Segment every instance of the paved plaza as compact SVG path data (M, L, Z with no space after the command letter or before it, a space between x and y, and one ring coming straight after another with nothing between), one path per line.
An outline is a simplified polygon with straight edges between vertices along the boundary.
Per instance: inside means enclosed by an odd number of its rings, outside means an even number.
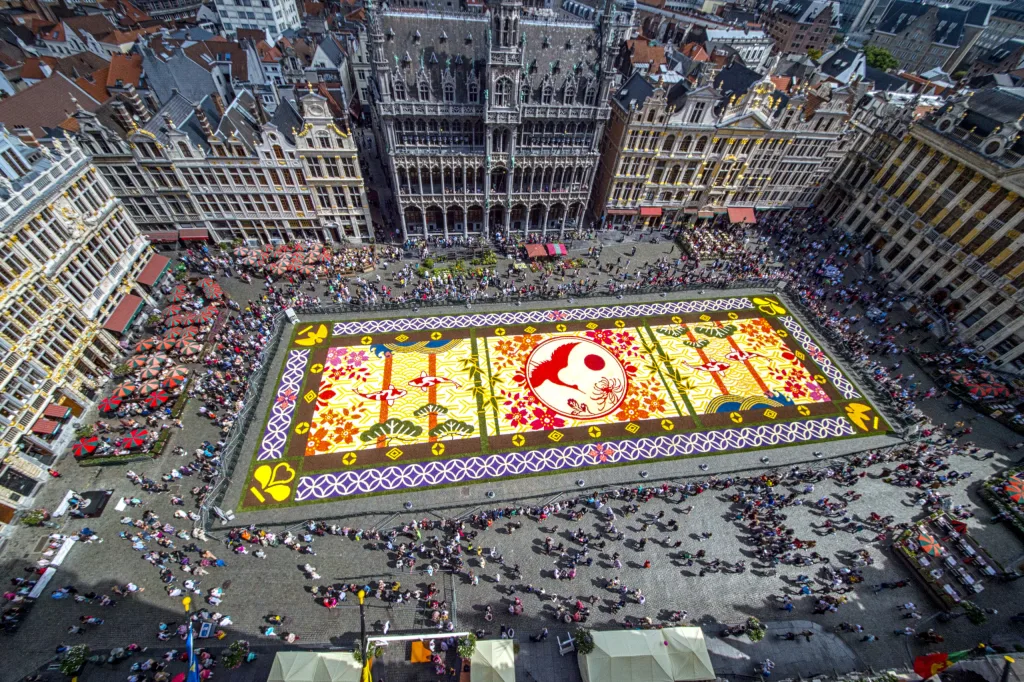
M314 584L400 582L405 590L436 583L460 631L483 629L497 637L500 626L513 627L521 647L519 680L577 680L574 656L559 657L554 639L569 627L556 621L555 594L595 600L587 627L620 628L624 618L664 620L677 610L704 628L717 670L725 677L754 676L757 661L772 657L779 678L909 666L913 656L935 648L892 633L906 625L897 607L913 601L924 617L913 624L919 631L934 626L946 639L943 650L965 649L983 641L1024 645L1019 626L1008 623L1021 604L1018 584L989 581L975 603L995 611L982 626L970 625L965 618L939 623L939 607L917 585L875 592L871 586L908 578L908 571L871 530L826 532L825 518L812 502L826 495L836 499L851 488L827 479L805 494L803 485L783 487L804 497L809 504L785 508L786 524L836 566L859 567L865 577L836 613L812 614L817 597L799 595L798 574L822 579L821 565L771 567L759 560L752 539L729 493L710 490L686 499L652 500L627 517L622 500L610 502L622 540L610 539L599 514L591 508L578 522L564 514L499 520L472 540L486 552L465 565L477 578L396 567L397 554L381 541L325 536L313 540L314 556L279 547L267 549L265 558L231 554L222 541L227 528L215 523L205 546L228 564L203 575L200 590L224 587L224 601L216 608L232 618L225 641L247 638L262 654L255 664L237 671L216 670L217 679L260 679L281 640L261 636L265 614L284 614L300 645L352 647L359 634L359 611L349 600L330 610L318 604L310 590ZM247 511L237 508L253 481L239 474L225 497L224 508L236 510L235 527L253 523L280 533L311 517L353 529L388 531L418 519L471 518L482 511L516 506L537 507L620 487L697 484L711 477L744 477L793 467L836 467L858 452L897 444L899 436L886 433L886 407L864 400L881 422L861 437L734 452L712 457L662 458L528 478L505 477L479 483L463 480L435 491L424 485L392 494ZM64 521L62 533L88 526L103 540L75 547L52 587L74 584L81 593L133 582L146 589L107 608L41 598L22 627L0 645L0 679L18 680L53 658L57 644L85 642L97 650L136 642L162 652L168 647L157 639L159 622L183 621L179 599L168 597L156 569L119 536L125 514L137 519L145 508L174 524L170 495L188 496L189 478L172 484L169 493L152 495L131 484L123 466L84 468L62 462L63 478L44 487L38 504L53 509L68 490L114 489L111 505L99 519ZM970 438L984 449L975 457L954 457L948 465L972 478L940 491L951 495L951 506L966 505L977 513L967 521L971 533L1008 569L1021 566L1024 545L1002 525L989 523L991 514L970 485L1014 463L1019 456L1005 454L1020 438L996 423L979 419ZM849 505L850 520L863 520L873 513L903 521L921 518L916 489L892 486L876 464L852 488L861 496ZM429 629L429 614L414 606L389 605L370 598L366 622L378 632L386 622L392 635ZM0 554L3 576L17 575L39 558L47 530L20 527ZM593 566L579 566L575 580L555 579L567 567L564 558L545 549L546 538L574 553L577 529L602 536L605 547L592 546ZM193 450L204 441L217 441L219 431L190 406L170 445ZM709 292L646 300L608 298L586 302L592 306L645 305L772 295L766 291ZM743 622L750 615L770 623L768 638L757 644L720 636L724 626ZM398 646L380 661L388 679L434 679L432 672L396 665L406 652ZM972 415L948 410L950 399L923 400L921 408L934 423L952 423ZM168 455L129 467L155 479L186 461ZM686 558L703 550L707 561L746 562L744 572L708 571ZM243 305L258 295L259 287L223 279L228 294ZM124 663L119 669L88 668L82 680L124 680L129 673ZM653 261L670 253L669 243L640 244L633 259ZM607 587L616 576L621 584L646 596L614 611L620 593ZM84 614L106 619L79 636L65 633ZM879 640L862 643L863 634L834 634L839 623L856 623ZM832 394L836 418L855 424L846 408L853 397ZM811 643L779 640L790 628L815 632ZM825 357L835 358L836 377L853 377L826 342L820 345ZM124 496L141 498L141 507L115 512L113 502ZM266 432L261 426L248 435L248 452L256 453ZM281 368L294 344L282 343L271 361ZM524 614L513 617L507 610L515 595L523 600ZM357 315L302 322L356 324ZM547 626L552 638L538 645L527 638ZM908 359L902 371L916 373L925 389L932 384ZM280 382L271 381L262 398L269 408ZM612 245L605 252L629 254L634 244ZM430 315L467 314L466 309L432 309ZM309 562L322 578L311 581L302 570ZM795 315L794 323L814 335L812 323ZM782 610L784 594L793 596L794 610ZM508 568L518 563L523 577L515 581ZM522 310L559 310L551 306L523 305ZM771 328L792 330L775 315ZM502 313L475 305L472 314ZM505 564L486 558L491 547ZM788 303L784 295L773 299L786 311ZM775 406L752 406L743 416ZM530 584L535 593L511 590ZM243 462L237 472L256 472ZM420 373L409 369L406 385ZM489 606L496 617L484 619Z

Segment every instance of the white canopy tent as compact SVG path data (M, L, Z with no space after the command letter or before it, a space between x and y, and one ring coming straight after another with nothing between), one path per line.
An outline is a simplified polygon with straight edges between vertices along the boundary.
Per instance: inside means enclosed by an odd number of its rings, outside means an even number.
M514 641L506 639L500 640L477 640L474 652L470 660L470 682L515 682L515 668Z
M602 632L592 632L595 648L591 653L577 657L584 682L620 682L625 679L634 682L694 682L700 680L714 680L715 676L701 628L695 627L679 627L666 629Z
M284 651L276 654L267 682L361 682L362 667L355 659L351 652Z

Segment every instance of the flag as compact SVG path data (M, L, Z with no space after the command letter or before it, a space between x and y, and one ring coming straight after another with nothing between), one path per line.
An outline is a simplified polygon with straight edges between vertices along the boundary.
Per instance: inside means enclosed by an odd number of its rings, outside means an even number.
M913 665L914 671L923 678L927 679L947 668L950 664L948 654L944 652L939 652L915 657Z
M193 637L192 620L190 616L188 625L187 642L188 666L188 670L186 682L200 682L199 672L194 650Z

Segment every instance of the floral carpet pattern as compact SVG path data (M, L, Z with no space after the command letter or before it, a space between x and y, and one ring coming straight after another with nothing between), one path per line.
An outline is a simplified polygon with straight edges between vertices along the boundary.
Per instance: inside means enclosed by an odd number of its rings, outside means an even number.
M773 297L743 297L633 305L297 325L267 418L265 432L250 469L251 482L240 504L247 509L639 461L754 449L887 432L889 426L785 308Z

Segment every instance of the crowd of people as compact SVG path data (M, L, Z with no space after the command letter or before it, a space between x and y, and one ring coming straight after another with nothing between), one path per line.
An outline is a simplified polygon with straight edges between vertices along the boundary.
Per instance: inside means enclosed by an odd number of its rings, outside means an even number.
M831 558L816 551L820 537L842 533L882 542L907 524L871 509L855 513L859 484L868 476L916 491L915 509L944 508L944 488L966 482L973 472L954 467L955 459L978 454L965 426L930 425L916 408L919 401L942 396L914 375L901 373L901 357L925 332L900 323L877 326L855 311L858 305L890 310L901 301L872 276L845 283L843 276L859 258L857 246L819 217L781 215L763 220L743 250L728 238L700 244L700 260L670 253L638 264L626 253L607 259L597 246L586 251L591 273L571 269L534 277L516 268L487 267L474 274L420 277L405 257L409 250L474 246L457 242L342 249L311 273L264 277L262 290L249 301L226 301L228 312L207 334L205 349L188 384L189 406L216 427L219 437L173 453L189 461L170 467L158 480L128 472L127 478L147 494L168 496L174 518L162 520L149 499L133 498L130 506L145 506L140 516L123 516L120 537L148 563L170 599L193 594L207 603L193 616L222 634L233 621L224 609L228 580L207 588L201 579L212 572L230 576L228 562L266 559L269 552L290 551L313 557L331 537L350 540L384 554L396 573L409 572L422 584L405 585L387 576L353 585L327 582L309 562L300 567L313 601L332 610L361 590L369 599L416 609L441 635L455 629L452 607L438 577L450 573L469 586L492 582L504 595L503 608L486 607L484 621L500 627L500 637L515 637L515 617L532 611L565 623L585 623L600 602L627 627L650 627L688 622L688 613L669 604L657 617L631 611L648 600L622 569L626 552L640 553L643 569L667 560L702 577L748 571L747 559L682 549L680 520L650 502L680 505L688 515L704 493L727 497L742 540L754 549L750 567L774 573L781 564L805 571L777 597L780 610L793 611L804 597L808 614L834 613L849 602L848 594L862 584L871 555L859 547ZM547 505L505 506L460 518L411 520L388 529L363 529L311 520L292 533L251 526L225 534L223 552L216 552L199 524L199 509L222 473L224 449L271 337L273 320L284 308L318 306L322 298L345 303L394 303L410 306L429 301L479 302L501 298L566 297L683 285L720 286L742 280L785 286L867 371L898 413L918 421L923 429L914 442L817 467L796 467L748 476L709 476L682 485L633 486L569 497ZM535 586L519 565L504 561L501 534L514 535L527 526L544 538L543 551L555 562L549 574L564 590ZM192 273L247 279L255 273L238 256L205 248L188 250L180 259ZM14 578L5 595L4 628L15 629L28 612L28 594L45 565L28 567L35 576ZM53 589L50 596L107 608L144 590L133 581L102 593L79 594L73 584ZM183 652L172 650L169 654L133 664L131 680L160 680ZM439 678L454 672L445 653L455 645L443 637L430 641ZM584 576L600 580L608 595L584 600L573 594L575 581ZM296 632L280 628L287 616L270 613L261 634L294 643ZM802 508L819 520L812 537L800 535L786 518ZM155 626L161 642L186 635L184 624L165 622ZM71 635L104 625L105 618L89 615L69 629ZM162 428L180 426L180 422L155 413L137 415ZM201 658L204 679L211 676L218 658L203 650ZM848 626L868 643L878 638L855 623ZM555 541L561 524L572 526L571 540ZM128 658L143 650L133 641L119 650ZM638 517L640 532L626 534L626 518ZM168 482L186 483L181 494L170 494ZM595 576L599 565L622 575ZM951 514L969 517L969 508L952 507ZM79 539L95 543L95 534L85 529ZM815 489L828 481L835 487L827 493ZM597 561L598 553L612 556L610 562ZM530 639L547 638L546 628Z

